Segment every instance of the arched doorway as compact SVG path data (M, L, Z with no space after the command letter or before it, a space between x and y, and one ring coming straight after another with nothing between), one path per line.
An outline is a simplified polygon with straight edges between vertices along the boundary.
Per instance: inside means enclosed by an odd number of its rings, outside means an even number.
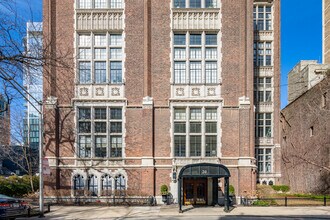
M182 212L182 206L186 201L190 202L194 204L202 204L206 202L208 195L212 195L212 204L216 204L218 197L218 178L224 178L225 211L229 211L229 181L230 173L227 167L221 164L201 163L197 164L190 164L183 167L180 171L178 178L178 195L179 211ZM207 180L211 180L211 188L209 185Z

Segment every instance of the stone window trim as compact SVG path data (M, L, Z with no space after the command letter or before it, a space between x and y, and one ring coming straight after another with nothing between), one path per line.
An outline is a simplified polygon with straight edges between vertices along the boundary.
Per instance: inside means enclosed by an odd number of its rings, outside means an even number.
M172 154L174 158L210 158L217 157L220 153L219 146L221 145L220 138L220 122L221 118L220 113L220 107L211 105L210 106L200 105L176 105L171 108L172 114ZM177 137L184 138L184 148L179 151L176 148L176 141ZM206 114L207 110L216 110L215 116L206 118ZM196 109L200 109L200 117L195 115L190 111ZM176 110L180 110L182 113L176 115ZM184 153L178 156L178 152L182 152ZM180 130L180 126L185 128ZM209 126L208 132L206 127L206 126ZM215 127L212 123L216 123ZM211 143L206 143L208 141Z
M274 10L272 4L266 4L262 3L264 4L254 4L253 18L254 20L254 31L273 31L273 22L274 18L273 17L273 12Z
M125 74L124 67L125 63L124 44L124 33L121 31L110 31L98 32L90 31L88 32L77 32L76 35L76 84L79 85L124 85L124 78Z
M180 85L220 85L220 60L221 56L220 49L221 47L219 37L219 32L215 31L174 31L172 35L172 75L171 84Z
M274 62L274 53L273 55L274 49L274 45L272 41L255 41L253 45L253 49L254 66L259 67L272 67Z
M76 122L77 130L76 134L75 151L75 158L82 160L88 160L97 159L97 158L106 160L113 159L121 159L125 157L125 136L126 132L125 127L125 107L122 105L113 103L107 106L101 105L95 105L91 104L87 105L79 104L76 107ZM117 118L110 118L110 112L115 109L121 109L121 119ZM90 118L80 118L79 114L82 109L89 109L90 114ZM98 109L106 109L106 118L95 117L96 111ZM120 138L120 142L111 142L113 137ZM82 131L81 129L87 129Z
M258 171L259 174L263 174L268 173L266 174L273 173L274 153L273 148L267 147L259 146L257 147L256 148L256 160Z
M265 113L261 113L257 112L255 116L255 126L256 132L255 130L256 138L273 138L273 123L274 125L273 118L273 113L269 112Z
M273 82L273 78L271 77L257 77L255 78L254 87L254 93L255 102L258 104L268 103L272 103L274 99L273 95L274 93Z
M111 196L116 195L121 196L125 195L128 187L127 182L127 174L123 169L119 169L115 171L110 171L108 170L104 171L100 171L92 170L86 173L85 171L80 170L76 170L72 173L71 184L72 196ZM110 182L107 183L107 185L104 185L104 181L106 176ZM108 188L105 190L105 186Z

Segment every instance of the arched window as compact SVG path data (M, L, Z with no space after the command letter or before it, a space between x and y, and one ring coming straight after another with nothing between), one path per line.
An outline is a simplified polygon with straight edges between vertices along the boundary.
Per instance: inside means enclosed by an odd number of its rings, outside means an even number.
M84 188L85 184L84 181L84 177L82 175L78 174L76 174L73 178L73 183L74 195L78 196L80 195L84 195Z
M272 185L270 186L274 185L273 181L269 181L269 185Z
M115 189L119 194L120 195L125 195L126 183L125 177L121 175L120 175L116 177L115 180Z
M98 190L97 177L94 175L90 175L88 179L88 190L91 196L97 196L98 194Z
M262 185L267 185L267 181L265 179L262 183Z
M102 194L104 196L108 196L112 194L112 180L113 180L111 176L107 174L106 174L102 176L101 184Z

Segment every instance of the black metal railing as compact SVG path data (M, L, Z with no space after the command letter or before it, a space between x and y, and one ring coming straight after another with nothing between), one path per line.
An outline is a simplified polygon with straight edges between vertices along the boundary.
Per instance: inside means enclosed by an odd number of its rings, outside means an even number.
M151 196L147 197L128 197L118 196L104 197L82 196L78 196L74 197L65 197L49 198L45 198L45 203L48 203L54 205L58 205L56 204L63 205L95 205L116 206L152 206L156 204L156 202L155 197Z
M271 198L247 198L241 197L241 205L248 206L327 206L330 202L330 198L326 196L322 197L291 197Z

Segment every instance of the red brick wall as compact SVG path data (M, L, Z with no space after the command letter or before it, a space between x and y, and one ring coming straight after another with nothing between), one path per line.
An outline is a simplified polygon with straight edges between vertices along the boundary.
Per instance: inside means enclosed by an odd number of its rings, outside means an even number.
M326 171L325 167L330 167L329 145L330 141L329 130L330 124L329 120L330 116L330 112L329 95L327 98L327 106L322 108L322 95L326 92L330 95L330 78L328 77L305 93L282 110L281 122L282 128L282 169L283 183L291 187L292 192L308 193L310 192L325 193L325 187L329 193L330 172ZM312 126L314 130L314 135L310 136L310 130Z

